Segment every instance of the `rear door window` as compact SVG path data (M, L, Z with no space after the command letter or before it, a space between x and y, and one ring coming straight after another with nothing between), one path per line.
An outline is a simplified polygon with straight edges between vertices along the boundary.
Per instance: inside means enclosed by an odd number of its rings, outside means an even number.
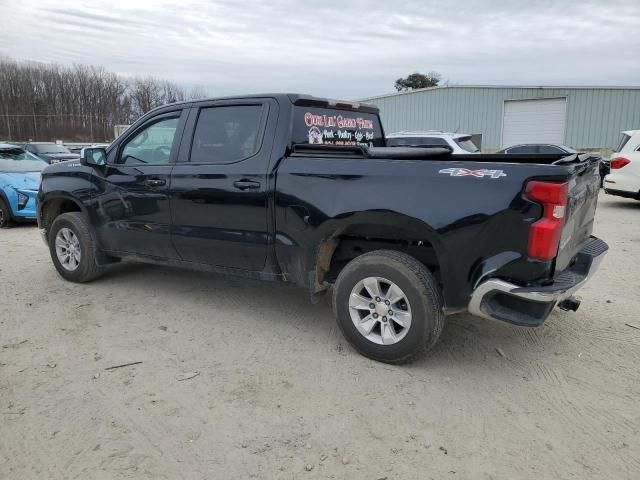
M190 160L193 163L223 164L236 162L251 157L257 153L261 145L263 134L263 122L267 107L263 105L234 105L204 108L200 110L193 138Z
M375 114L355 111L302 106L295 106L292 136L293 144L309 144L343 146L361 145L366 146L385 146L379 117Z

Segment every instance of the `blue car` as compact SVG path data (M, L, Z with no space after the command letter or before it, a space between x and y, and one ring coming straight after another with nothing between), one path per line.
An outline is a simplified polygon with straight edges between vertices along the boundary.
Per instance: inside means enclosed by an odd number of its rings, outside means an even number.
M40 182L40 173L48 164L20 147L13 145L0 143L0 228L6 228L18 221L36 221L36 198Z

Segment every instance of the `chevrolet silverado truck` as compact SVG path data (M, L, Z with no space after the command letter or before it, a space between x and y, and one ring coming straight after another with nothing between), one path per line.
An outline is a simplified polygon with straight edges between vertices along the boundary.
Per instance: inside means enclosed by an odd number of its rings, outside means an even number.
M376 107L295 94L276 94L216 99L170 104L148 112L107 148L86 148L79 159L46 167L38 195L38 223L56 269L65 280L82 283L97 278L106 266L123 258L296 284L309 290L312 301L331 289L336 320L346 339L362 354L378 361L400 363L436 343L447 315L467 311L474 315L529 327L541 325L555 306L575 311L580 302L572 296L598 268L608 246L591 235L599 190L598 160L584 155L526 155L484 154L452 155L450 147L388 147Z

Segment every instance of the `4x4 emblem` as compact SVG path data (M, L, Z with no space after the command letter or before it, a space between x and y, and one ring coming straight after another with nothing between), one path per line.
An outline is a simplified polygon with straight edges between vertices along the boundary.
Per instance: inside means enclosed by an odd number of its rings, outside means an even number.
M446 169L442 169L438 172L441 174L447 174L451 176L457 177L464 176L470 176L482 178L486 176L495 179L502 177L507 176L502 170L486 170L488 169L471 170L464 168L448 168Z

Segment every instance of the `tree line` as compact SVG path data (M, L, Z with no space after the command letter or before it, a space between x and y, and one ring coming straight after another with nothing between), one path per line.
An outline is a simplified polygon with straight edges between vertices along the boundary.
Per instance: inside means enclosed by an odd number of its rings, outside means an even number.
M122 76L98 66L84 65L67 66L32 62L21 62L8 58L0 58L0 140L23 140L44 141L63 140L69 142L104 142L114 139L114 125L130 124L143 114L153 108L167 103L205 97L205 92L199 89L187 90L172 82L148 76L131 78Z

